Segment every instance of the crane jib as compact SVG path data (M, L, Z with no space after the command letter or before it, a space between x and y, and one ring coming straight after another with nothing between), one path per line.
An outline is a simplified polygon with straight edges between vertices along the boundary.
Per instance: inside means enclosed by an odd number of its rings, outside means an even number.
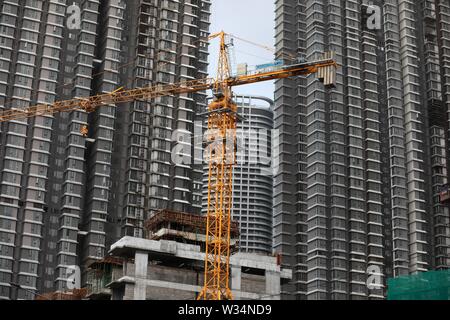
M60 112L66 112L78 110L82 110L90 112L103 105L128 102L143 99L150 99L166 95L173 95L184 93L203 91L213 89L219 83L211 78L203 78L205 79L192 80L174 84L160 84L148 87L129 90L116 91L91 97L81 98L56 102L52 104L42 104L22 109L11 109L0 112L0 122L4 122L32 117L42 115L51 115ZM275 70L263 73L246 75L238 77L231 77L225 80L220 84L230 87L272 80L313 73L317 72L319 79L323 81L326 86L334 86L336 63L334 59L323 59L317 61L283 66Z

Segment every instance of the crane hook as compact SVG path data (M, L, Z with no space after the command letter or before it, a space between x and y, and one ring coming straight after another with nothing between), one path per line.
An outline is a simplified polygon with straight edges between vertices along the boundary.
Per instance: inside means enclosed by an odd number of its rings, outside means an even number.
M84 137L88 137L89 130L87 125L83 125L80 130L80 132L83 136Z

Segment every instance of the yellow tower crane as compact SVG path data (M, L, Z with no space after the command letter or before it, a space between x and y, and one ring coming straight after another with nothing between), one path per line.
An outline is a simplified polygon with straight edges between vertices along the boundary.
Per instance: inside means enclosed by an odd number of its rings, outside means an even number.
M318 78L327 86L334 86L335 81L337 64L331 52L323 54L322 58L315 61L289 64L278 64L273 67L238 76L232 76L230 71L228 45L225 40L227 35L224 31L210 35L208 40L220 38L220 51L217 75L216 79L208 78L180 82L173 84L159 84L147 87L128 90L121 88L113 92L84 98L78 98L46 104L40 104L22 109L11 109L0 112L0 122L4 122L38 116L52 115L56 113L80 110L91 112L104 105L115 104L137 100L146 100L164 96L203 91L212 89L215 97L208 107L208 131L207 138L210 143L207 152L209 164L208 199L206 235L206 246L204 276L204 286L197 299L208 300L232 300L232 295L229 284L230 234L233 179L233 170L236 160L236 125L238 121L237 106L233 101L232 87L271 80L318 73ZM85 125L81 132L83 136L88 137L88 129Z

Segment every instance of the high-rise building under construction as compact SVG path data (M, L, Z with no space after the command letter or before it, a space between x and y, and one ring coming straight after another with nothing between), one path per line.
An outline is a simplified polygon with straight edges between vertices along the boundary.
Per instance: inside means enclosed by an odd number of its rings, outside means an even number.
M111 244L123 235L141 236L145 216L154 209L167 209L200 213L202 169L188 164L174 164L171 160L173 132L192 132L194 113L206 108L206 95L202 93L166 97L150 101L137 101L119 106L105 105L90 114L80 111L35 117L0 124L0 156L3 160L0 166L0 298L32 299L34 293L67 289L68 266L80 266L82 273L90 261L103 257ZM60 0L38 1L0 0L0 109L19 108L76 97L80 98L127 88L139 87L159 83L170 83L206 77L210 0L144 0L134 1L112 0ZM86 137L81 130L87 125L89 130Z
M450 229L448 209L439 203L439 187L447 182L450 80L449 40L450 34L449 1L409 0L364 1L358 0L276 0L276 45L278 57L304 55L308 59L325 50L335 50L339 64L336 89L326 90L312 77L277 80L276 85L274 115L274 128L280 130L280 169L274 179L274 249L282 254L282 261L294 270L294 282L283 289L287 296L299 299L379 299L385 296L386 278L450 266Z

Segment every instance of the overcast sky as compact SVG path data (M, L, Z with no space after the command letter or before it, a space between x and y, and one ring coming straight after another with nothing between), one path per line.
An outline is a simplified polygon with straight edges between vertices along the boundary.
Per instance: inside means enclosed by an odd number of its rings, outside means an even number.
M274 48L274 10L275 6L273 0L212 0L212 11L210 32L214 33L222 30L248 40ZM274 57L273 53L267 50L246 43L235 39L235 49L236 63L247 63L251 66L262 64L273 61ZM247 85L234 88L234 92L240 94L266 96L273 99L274 86L272 81L255 84ZM209 75L215 77L217 73L218 45L218 39L214 39L210 45L209 68Z

